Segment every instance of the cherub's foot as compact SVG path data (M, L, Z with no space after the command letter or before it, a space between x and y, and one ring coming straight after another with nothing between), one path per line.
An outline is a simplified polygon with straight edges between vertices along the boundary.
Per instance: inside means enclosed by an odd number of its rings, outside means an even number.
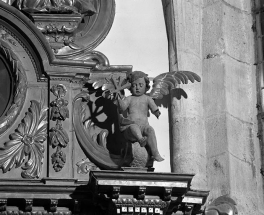
M143 136L145 137L143 137L138 141L141 147L145 147L147 143L147 137Z
M153 156L154 160L158 162L161 162L165 159L163 158L162 158L160 154L156 154L158 155Z

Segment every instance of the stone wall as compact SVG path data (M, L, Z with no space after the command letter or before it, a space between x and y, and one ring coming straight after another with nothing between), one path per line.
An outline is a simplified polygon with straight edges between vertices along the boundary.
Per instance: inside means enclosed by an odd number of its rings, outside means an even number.
M252 1L244 0L195 1L173 0L174 11L170 14L173 18L170 25L175 27L174 37L176 37L177 51L177 66L179 70L188 70L198 73L202 78L202 84L180 86L190 97L186 100L173 100L171 111L173 130L171 143L173 152L172 168L173 172L194 172L196 176L193 183L193 188L206 188L211 191L208 201L227 194L237 202L239 214L263 214L263 200L262 177L260 173L260 145L257 136L258 129L257 122L257 102L256 79L257 70L255 64L255 40L252 26L254 22L252 10L255 6ZM169 1L163 7L168 7Z

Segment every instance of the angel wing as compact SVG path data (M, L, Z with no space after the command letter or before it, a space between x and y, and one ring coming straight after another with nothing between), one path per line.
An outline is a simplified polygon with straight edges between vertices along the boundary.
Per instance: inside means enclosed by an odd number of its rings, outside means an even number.
M180 84L188 84L189 79L193 84L195 81L199 82L202 80L201 79L196 73L189 71L177 71L175 72L171 72L163 73L157 76L153 79L153 84L151 92L148 94L154 99L159 99L163 98L164 95L168 95L170 92L170 90L176 88L177 85Z

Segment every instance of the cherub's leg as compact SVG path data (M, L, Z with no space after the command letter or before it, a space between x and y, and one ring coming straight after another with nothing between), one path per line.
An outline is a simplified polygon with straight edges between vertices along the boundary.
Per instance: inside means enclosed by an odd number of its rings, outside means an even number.
M133 142L134 141L138 141L142 148L143 147L147 144L146 143L147 137L143 137L142 134L141 130L139 126L135 124L130 125L124 132L125 132L125 138L128 140Z
M160 162L164 160L159 153L157 146L157 142L155 133L154 129L150 126L146 126L144 129L143 134L147 136L147 143L151 151L152 155L156 161Z

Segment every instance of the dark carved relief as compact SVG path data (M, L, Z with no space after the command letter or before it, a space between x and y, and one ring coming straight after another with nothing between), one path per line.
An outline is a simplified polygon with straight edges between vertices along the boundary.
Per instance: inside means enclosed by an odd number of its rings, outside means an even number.
M67 133L63 128L62 123L65 119L69 118L68 101L62 98L66 95L67 91L65 86L61 84L57 84L59 85L55 85L51 88L51 92L57 97L54 101L52 101L50 105L51 107L51 112L50 119L54 121L56 121L56 126L51 128L50 133L50 142L53 148L56 148L56 152L55 152L51 155L53 167L56 172L60 171L63 168L66 161L66 155L62 150L62 148L64 148L68 145L69 141L69 138Z
M65 13L72 14L70 13L85 14L92 15L97 12L96 11L94 4L94 0L87 0L89 1L81 0L59 0L55 1L49 0L41 0L36 2L35 0L18 0L17 2L16 0L14 6L23 11L34 13Z
M17 168L21 166L23 170L21 174L22 178L36 178L40 177L42 170L42 165L44 157L44 142L47 137L47 108L45 108L38 102L32 99L31 105L26 115L15 131L15 132L10 135L10 140L4 144L4 148L0 148L0 167L3 171L5 173L10 170L15 166ZM25 163L26 156L27 158Z
M5 41L15 46L17 46L17 44L7 32L0 28L0 38Z
M0 29L2 37L3 38L4 36L5 40L4 42L1 38L0 41L0 54L7 63L10 69L13 85L13 98L12 96L10 105L5 113L5 115L1 116L0 121L0 135L4 133L14 122L22 108L25 100L27 89L27 81L24 69L19 59L13 51L11 47L7 42L13 41L8 35L4 30ZM11 43L14 44L13 42Z
M115 12L115 7L114 0L110 0L106 1L102 0L56 0L58 1L44 0L37 1L31 0L7 0L9 1L1 0L17 8L30 17L33 22L37 27L45 36L55 54L58 56L70 58L83 53L85 51L94 49L105 37L108 33L113 23Z
M221 196L213 201L206 209L204 215L224 215L228 214L233 215L237 215L238 213L238 211L236 207L236 203L232 198L225 196Z

